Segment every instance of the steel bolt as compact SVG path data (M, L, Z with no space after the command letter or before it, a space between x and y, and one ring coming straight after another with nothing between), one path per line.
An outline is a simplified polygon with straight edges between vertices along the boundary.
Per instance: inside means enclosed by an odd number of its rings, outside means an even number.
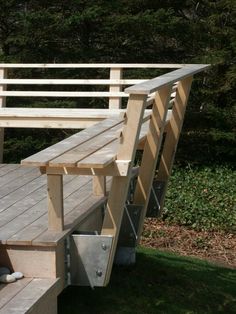
M102 243L102 248L104 251L107 250L107 245L104 243Z
M101 270L96 270L96 273L97 277L101 277L103 274Z

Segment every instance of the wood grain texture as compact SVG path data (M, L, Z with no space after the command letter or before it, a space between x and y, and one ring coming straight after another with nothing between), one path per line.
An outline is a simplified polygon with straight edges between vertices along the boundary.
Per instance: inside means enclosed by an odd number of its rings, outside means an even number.
M0 128L0 163L2 163L3 159L4 140L4 128ZM0 65L0 79L5 79L7 76L7 69L3 68ZM0 99L0 108L2 108L6 106L6 98L5 96L1 96ZM0 93L4 91L6 91L6 85L4 85L0 83Z
M111 118L103 121L91 127L73 135L72 136L41 151L21 161L21 164L31 166L29 165L40 166L46 166L53 159L63 154L79 145L83 144L88 140L94 138L100 134L121 123L125 119L121 118Z
M46 294L54 294L54 302L56 302L57 291L55 286L58 284L58 279L47 279L35 278L30 281L17 295L4 306L0 310L0 314L11 314L18 313L16 314L35 313L40 313L40 308L37 304L43 299ZM49 309L52 309L49 302L47 305ZM50 313L47 309L47 311L43 313ZM34 309L38 309L35 312ZM50 297L50 301L52 301L51 299Z

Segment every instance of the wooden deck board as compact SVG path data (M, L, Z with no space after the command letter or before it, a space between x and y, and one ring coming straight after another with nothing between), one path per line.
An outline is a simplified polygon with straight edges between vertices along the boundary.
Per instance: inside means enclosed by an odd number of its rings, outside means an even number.
M8 239L7 244L15 244L17 243L22 245L26 244L31 245L35 239L48 230L47 225L47 208L41 211L42 215L37 219L23 229L16 233L10 238ZM73 191L71 187L65 185L64 202L64 215L75 207L75 202L81 202L88 194L88 190L91 189L91 180L82 186L82 188L77 188ZM67 193L66 186L69 191L74 192L69 195L65 194ZM84 176L78 178L85 180ZM74 180L73 182L73 186L76 187ZM53 232L50 233L53 234ZM78 184L78 179L77 182Z
M38 245L42 246L49 245L54 245L65 236L80 222L96 208L103 204L106 198L101 196L94 196L92 188L92 177L86 176L73 176L69 175L64 177L65 232L59 233L48 232L47 227L47 198L46 175L40 175L37 169L32 170L26 167L14 165L7 165L8 171L3 177L7 180L10 188L12 183L14 187L10 189L9 193L0 198L0 243L11 245ZM14 170L18 173L12 181ZM5 168L5 165L1 165L0 170ZM19 181L23 176L22 186ZM8 173L11 179L7 179L7 173ZM3 186L3 191L6 191L6 186Z
M20 314L30 313L35 307L36 309L37 304L46 294L51 293L52 290L56 288L59 279L54 279L50 278L46 279L36 278L32 278L34 279L28 281L26 285L21 288L19 292L0 309L0 314L11 314L15 313ZM8 290L11 288L12 284L8 287L3 288ZM15 284L20 285L21 280Z
M33 278L24 278L22 279L10 284L0 284L0 309L3 307L13 298L26 286L29 284L32 279Z
M15 236L15 238L22 241L22 239L18 237L18 233L22 232L24 229L28 227L40 218L40 217L45 216L44 222L41 228L47 228L47 208L46 189L46 185L45 187L44 198L31 207L20 215L18 215L11 221L0 228L0 240L3 244L7 243L9 239ZM78 185L85 183L85 177L78 177L68 183L64 185L64 189L65 209L67 205L67 199L73 192L78 190L81 187ZM28 237L24 239L25 244L30 244L35 235L36 232L36 228L34 228L33 238ZM38 232L41 233L45 229L39 229ZM15 240L11 240L11 244L15 243L16 244ZM17 204L20 206L22 203Z
M23 192L23 190L27 190L28 192L28 187L29 189L31 185L32 187L36 178L40 177L40 173L38 169L36 168L34 169L32 169L28 174L27 171L25 173L15 177L15 179L13 181L9 182L3 186L0 187L0 195L1 199L0 200L3 200L5 196L9 195L14 192L15 192L19 194L21 193L19 191ZM3 180L6 176L0 178L1 182ZM1 202L0 204L0 208L2 208L1 206ZM19 197L21 196L20 194Z

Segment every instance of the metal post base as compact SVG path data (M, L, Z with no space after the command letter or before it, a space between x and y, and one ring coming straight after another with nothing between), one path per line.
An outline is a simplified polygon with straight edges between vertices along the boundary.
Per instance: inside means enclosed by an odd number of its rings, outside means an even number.
M114 262L116 265L127 266L135 264L136 260L136 252L135 247L118 247L116 253Z

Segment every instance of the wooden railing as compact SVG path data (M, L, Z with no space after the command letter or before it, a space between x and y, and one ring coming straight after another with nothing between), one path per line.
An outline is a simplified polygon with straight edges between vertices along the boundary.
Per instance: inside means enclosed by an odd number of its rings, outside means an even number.
M141 83L149 78L135 79L124 78L124 70L133 69L162 69L181 68L185 65L179 64L10 64L4 63L0 65L0 161L2 161L3 153L4 127L31 128L85 128L109 116L119 114L122 102L122 98L127 98L128 94L124 92L124 87ZM88 110L61 108L25 108L22 99L22 106L18 107L8 108L6 99L9 97L34 97L79 98L83 97L94 98L108 98L107 108L110 110L101 109L103 110L95 109ZM81 78L77 79L56 79L18 78L20 69L38 69L43 71L59 69L95 69L107 69L108 78L98 79ZM69 86L73 86L73 91L56 91L58 90L49 91L41 90L45 86ZM79 91L78 87L82 85L85 86L94 85L102 87L105 86L105 90L101 91ZM31 86L39 86L40 90L34 91ZM151 104L153 100L153 95L150 95L148 101ZM18 89L28 85L29 89L20 90ZM173 95L174 95L176 86L173 86ZM78 109L81 104L78 103ZM14 73L10 73L13 69ZM13 89L17 86L17 90Z
M91 124L91 119L95 122L114 115L121 115L117 123L116 119L109 119L90 129L81 132L49 148L22 161L23 165L38 166L42 173L47 173L48 183L48 213L49 231L64 232L63 197L63 175L74 174L94 176L95 194L100 194L108 198L100 235L104 237L113 237L107 262L106 275L103 284L108 284L119 237L120 230L132 174L136 152L139 147L140 139L145 137L143 152L132 204L141 208L139 222L137 229L137 243L142 231L152 184L156 170L158 155L160 159L160 164L158 168L157 179L163 183L164 189L160 203L160 207L162 207L167 186L183 121L192 81L193 75L206 69L208 65L169 65L168 68L179 68L155 78L143 81L135 80L138 84L128 87L123 92L123 85L130 85L133 81L121 79L122 68L163 68L167 65L98 65L19 65L19 67L54 68L105 67L110 68L110 80L104 84L104 80L89 80L89 84L100 84L109 86L109 91L89 92L72 91L68 92L46 91L9 91L3 90L9 82L17 84L21 82L28 85L32 82L27 79L11 81L2 78L0 96L2 100L2 105L5 105L5 97L19 96L38 97L109 97L109 109L91 109L69 109L76 114L77 128ZM17 121L13 121L15 109L16 120L25 122L25 118L31 115L33 120L31 125L35 125L36 118L44 119L43 110L49 118L53 120L53 109L32 109L36 110L33 115L28 108L13 109L11 118L12 127ZM52 85L63 84L63 80L37 80L32 83ZM105 182L105 176L112 176L112 181L110 191L107 197ZM127 107L125 111L120 108L120 101L123 96L128 97ZM69 84L76 85L85 83L84 79L65 81L65 85ZM68 109L60 109L60 116L67 115L68 120L71 114ZM4 119L4 107L0 112L0 124ZM59 111L54 117L58 124L59 118ZM10 116L5 115L6 120L10 121ZM168 122L166 117L171 109ZM141 136L143 128L146 134ZM13 67L11 64L5 67ZM150 105L152 109L147 109Z

